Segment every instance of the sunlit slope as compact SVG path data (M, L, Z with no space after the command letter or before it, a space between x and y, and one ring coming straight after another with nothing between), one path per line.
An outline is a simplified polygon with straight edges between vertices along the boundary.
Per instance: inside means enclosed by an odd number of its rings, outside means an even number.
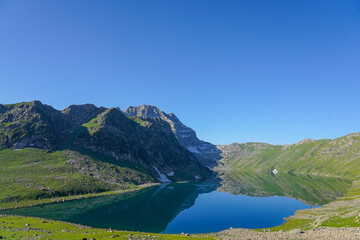
M46 150L30 148L19 150L6 149L0 151L0 208L5 207L9 207L21 201L36 201L40 199L83 194L94 193L131 188L132 186L153 181L155 180L145 172L144 169L121 165L120 163L101 160L91 156L68 150L50 152Z
M301 173L334 176L340 176L355 179L360 178L360 133L355 133L332 140L325 139L316 141L308 139L292 145L272 145L261 143L250 143L240 144L236 143L229 145L218 146L219 149L223 151L223 160L221 161L220 168L232 171L247 171L270 172L276 169L280 172Z

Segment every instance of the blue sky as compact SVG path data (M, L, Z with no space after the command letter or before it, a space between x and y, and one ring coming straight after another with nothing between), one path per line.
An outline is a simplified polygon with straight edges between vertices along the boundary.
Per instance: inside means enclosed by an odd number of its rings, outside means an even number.
M276 144L294 143L304 138L334 138L360 130L360 0L249 0L245 1L211 0L181 0L65 1L0 1L0 103L12 103L37 99L60 110L71 104L92 103L98 106L125 108L130 105L152 104L168 112L174 112L187 125L196 130L200 138L216 144L236 142L260 141Z

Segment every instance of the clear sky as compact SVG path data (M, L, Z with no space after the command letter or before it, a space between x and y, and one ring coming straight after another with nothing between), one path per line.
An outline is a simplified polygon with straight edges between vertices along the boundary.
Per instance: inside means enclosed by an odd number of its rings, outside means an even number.
M360 1L356 0L216 0L170 0L44 1L0 1L0 103L13 103L37 99L60 110L71 104L92 103L98 106L125 108L130 105L154 104L166 112L173 112L187 125L197 131L199 138L218 144L236 142L261 141L276 144L294 143L304 138L333 138L360 131Z

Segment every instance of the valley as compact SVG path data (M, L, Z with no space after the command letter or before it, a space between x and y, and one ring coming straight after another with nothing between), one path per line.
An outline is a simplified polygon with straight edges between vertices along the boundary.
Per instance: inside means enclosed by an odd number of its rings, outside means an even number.
M217 146L198 139L195 131L183 124L173 113L167 114L154 106L146 105L126 109L97 107L91 104L73 105L60 111L38 101L0 105L0 210L1 237L9 238L18 234L23 239L31 235L33 240L42 237L65 239L77 236L102 239L116 235L121 239L173 239L188 238L180 232L205 234L190 234L190 238L225 239L234 233L235 238L247 232L251 234L271 234L262 231L276 232L291 231L300 238L303 231L321 228L360 227L359 187L360 173L360 134L356 133L333 139L313 140L307 139L291 145L274 145L263 143L237 143ZM221 209L217 216L236 210L244 215L245 209L250 202L265 201L250 211L246 221L240 221L241 217L225 217L221 222L231 221L220 228L216 228L216 219L205 224L206 220L196 220L210 227L201 231L201 225L191 224L192 230L178 230L186 228L182 219L193 219L204 206L215 210L214 199L224 207L227 200L229 208ZM264 214L254 219L264 218L266 209L260 210L259 206L290 206L292 200L296 207L275 219L275 212L268 214L273 217L259 225L246 225L257 211ZM255 228L251 232L240 228ZM146 234L125 231L151 232ZM109 228L127 231L104 230ZM171 233L179 235L165 235L161 233ZM302 229L297 234L296 229ZM219 233L207 234L214 231Z

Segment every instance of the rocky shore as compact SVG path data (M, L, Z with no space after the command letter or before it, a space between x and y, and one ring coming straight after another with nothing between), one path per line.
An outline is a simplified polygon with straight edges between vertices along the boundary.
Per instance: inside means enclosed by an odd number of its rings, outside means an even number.
M247 229L229 229L218 233L217 236L219 239L226 240L239 240L262 239L266 240L293 239L323 240L334 239L349 240L360 239L360 228L329 228L321 227L321 228L310 230L304 231L299 229L295 229L290 231L266 232L259 232Z

